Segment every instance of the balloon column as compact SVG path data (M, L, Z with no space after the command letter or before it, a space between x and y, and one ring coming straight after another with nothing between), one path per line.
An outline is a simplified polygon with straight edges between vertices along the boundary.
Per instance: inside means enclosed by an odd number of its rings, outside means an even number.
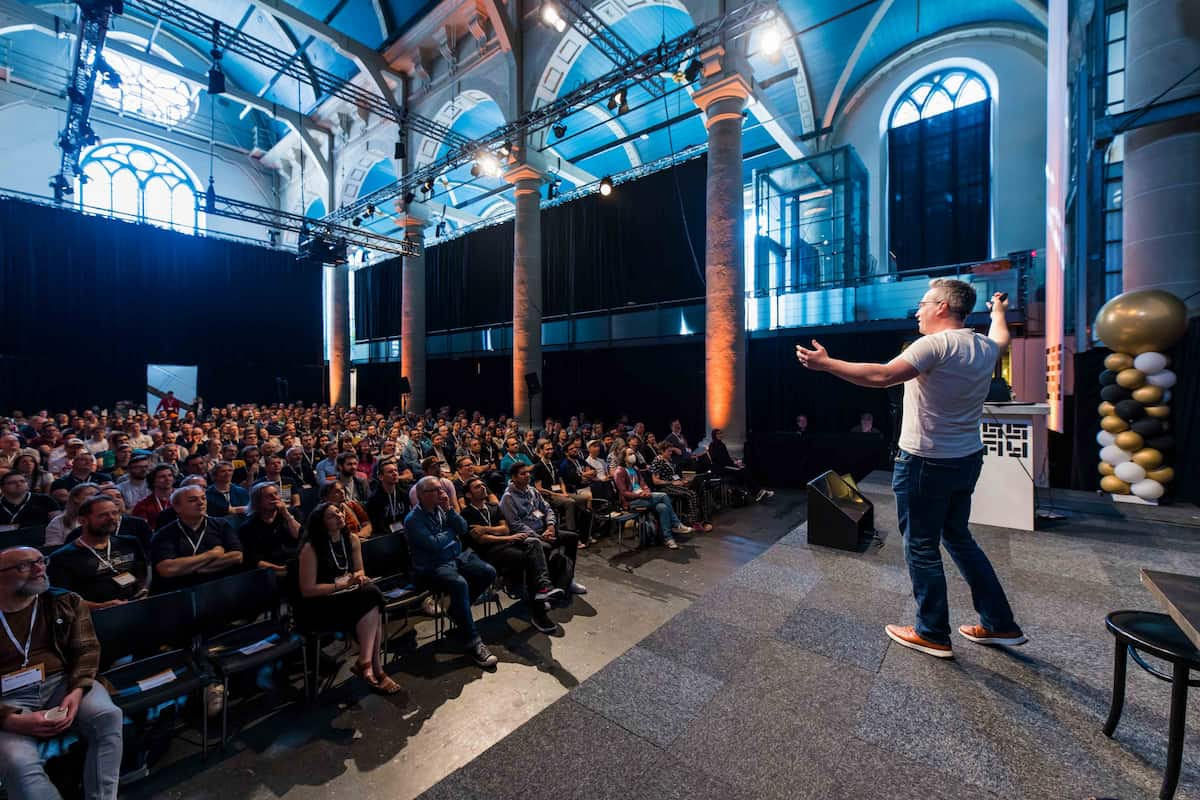
M1167 291L1149 289L1126 292L1112 299L1100 309L1093 328L1099 339L1113 351L1104 361L1105 370L1101 374L1100 431L1096 438L1101 447L1099 469L1102 489L1114 495L1132 495L1152 503L1162 496L1175 473L1168 462L1174 447L1170 426L1171 387L1176 383L1176 374L1169 369L1169 358L1163 353L1185 334L1187 323L1186 305L1177 297Z

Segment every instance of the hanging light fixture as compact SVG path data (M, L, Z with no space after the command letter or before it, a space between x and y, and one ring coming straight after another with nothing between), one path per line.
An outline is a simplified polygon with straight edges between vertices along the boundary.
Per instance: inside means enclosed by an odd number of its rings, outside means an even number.
M628 112L629 108L627 98L626 89L622 88L615 92L609 99L607 103L607 107L609 111L613 111L618 115Z
M542 4L540 16L543 22L558 32L561 33L565 31L567 24L554 3L547 1Z
M602 178L599 184L599 191L600 195L606 197L612 194L614 187L611 177L607 177Z
M562 139L567 135L568 127L563 123L559 122L552 126L552 130L557 139Z
M221 21L214 21L212 28L212 48L210 52L213 61L208 73L208 95L214 96L226 93L226 81L221 65L222 54L218 47Z

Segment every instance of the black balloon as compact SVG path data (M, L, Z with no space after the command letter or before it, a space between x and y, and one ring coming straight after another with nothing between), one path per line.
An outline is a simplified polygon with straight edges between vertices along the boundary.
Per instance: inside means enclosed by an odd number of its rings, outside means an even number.
M1130 391L1114 383L1103 388L1100 393L1103 400L1116 404L1122 401L1127 400L1132 396Z
M1161 452L1172 450L1174 446L1174 439L1169 434L1146 440L1145 447L1155 449Z
M1139 420L1145 416L1145 410L1143 405L1137 401L1130 398L1122 400L1114 404L1114 411L1117 416L1126 421ZM1106 387L1109 388L1120 388L1118 387Z
M1164 427L1161 421L1154 418L1147 417L1138 420L1132 424L1131 429L1147 440L1160 435L1164 431Z
M1099 381L1102 386L1108 386L1116 383L1116 372L1106 369L1099 374Z

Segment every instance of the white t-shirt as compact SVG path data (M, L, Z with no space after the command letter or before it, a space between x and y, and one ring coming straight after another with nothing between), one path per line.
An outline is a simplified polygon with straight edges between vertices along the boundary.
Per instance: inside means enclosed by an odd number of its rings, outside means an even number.
M900 355L921 374L905 383L902 430L898 445L907 452L926 458L956 458L969 455L982 449L980 426L982 409L1001 347L987 337L965 327L923 336Z

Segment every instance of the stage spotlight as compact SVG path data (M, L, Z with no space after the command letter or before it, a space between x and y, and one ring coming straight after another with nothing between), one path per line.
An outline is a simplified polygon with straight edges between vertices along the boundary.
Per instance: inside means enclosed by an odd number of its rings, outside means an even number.
M352 224L354 227L358 227L361 225L362 219L361 217L355 216L352 220Z
M368 203L366 207L366 216L374 216L376 209L373 203Z
M410 190L405 192L404 197L404 202L406 206L412 204L415 199L415 193Z
M768 23L762 34L760 41L760 49L763 54L768 57L773 57L778 55L782 44L782 34L777 23L773 21Z
M448 226L444 220L438 222L435 228L435 237L440 238L446 235Z
M403 160L406 158L407 144L407 139L405 131L401 129L396 143L394 149L394 160Z
M611 96L606 104L609 111L615 111L617 115L625 114L629 109L626 93L626 89L620 89Z
M501 174L502 170L500 163L496 156L487 152L483 152L478 155L476 159L476 164L481 174L493 177L497 177ZM472 174L477 176L474 170Z
M476 178L480 176L481 172L480 167L478 163L473 163L470 169L470 173L472 177Z
M684 76L688 84L695 82L700 77L702 70L702 65L697 59L693 59L683 71Z
M210 96L216 96L226 93L226 85L225 76L218 60L213 63L208 72L208 85L207 89Z
M541 10L541 18L543 22L556 30L557 32L562 33L568 25L562 17L556 6L551 2L543 2Z
M206 213L212 214L216 214L216 198L215 183L213 177L210 175L207 188L205 194L205 205Z
M556 177L549 183L547 193L547 200L554 199L560 194L562 179Z
M434 183L433 179L427 179L422 186L423 191L427 194L432 194L434 187Z
M600 195L606 197L612 194L614 187L612 179L609 177L603 177L599 184L599 191Z
M506 141L501 144L499 151L500 155L507 157L511 154L512 150L512 146L510 142Z
M568 129L566 125L562 123L555 123L552 128L554 135L560 140L566 136Z

